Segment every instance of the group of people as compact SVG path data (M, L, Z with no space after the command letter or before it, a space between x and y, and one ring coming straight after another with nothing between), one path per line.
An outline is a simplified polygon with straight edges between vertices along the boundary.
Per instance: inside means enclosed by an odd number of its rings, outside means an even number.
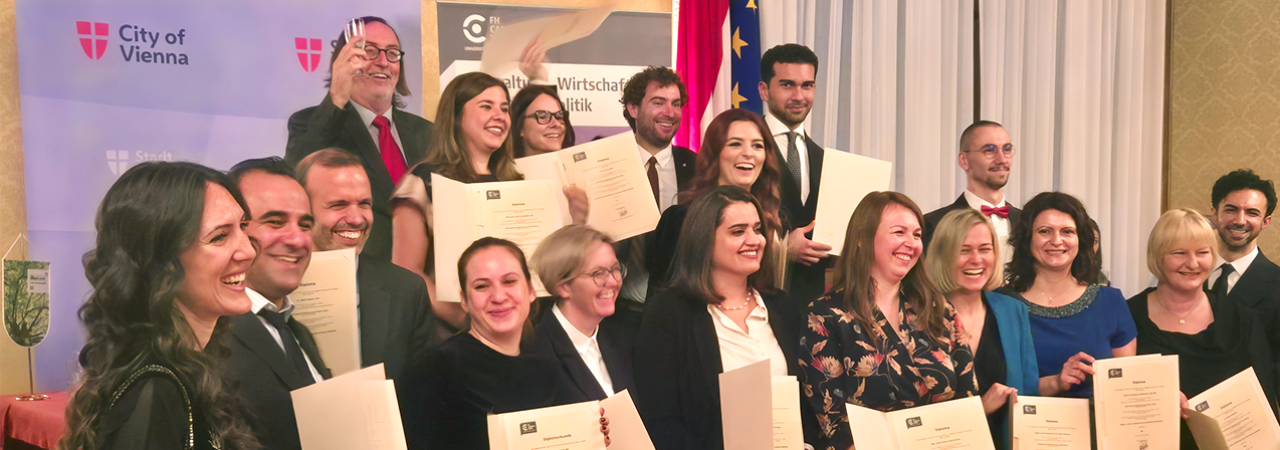
M1019 211L1003 197L1016 149L999 123L979 121L960 135L957 162L967 175L967 189L955 203L926 215L903 193L869 193L853 211L839 258L811 237L824 152L803 127L814 97L818 59L807 47L785 43L762 54L760 93L768 112L725 111L707 126L699 153L672 144L688 94L677 73L651 66L629 79L620 100L662 219L651 233L620 241L585 225L591 203L580 188L565 188L574 223L547 236L530 256L507 240L486 236L470 244L457 262L460 302L435 291L434 238L432 202L431 174L468 183L519 180L514 159L574 145L569 116L541 64L547 50L537 40L525 50L520 68L533 82L512 96L502 81L483 73L460 74L443 90L434 123L398 109L409 92L400 73L404 54L393 29L378 17L367 17L364 49L340 36L332 56L329 92L320 104L291 116L286 156L243 161L225 174L193 163L145 162L124 173L103 198L96 222L97 244L83 259L93 291L79 313L89 336L78 358L82 372L69 407L62 449L300 449L289 392L332 377L309 330L292 316L294 293L314 251L356 249L361 366L382 365L395 384L409 449L488 449L486 416L605 398L626 389L631 393L656 449L724 448L718 374L767 360L772 374L798 377L805 443L821 450L853 448L846 403L887 411L980 395L998 448L1007 448L1004 411L1017 395L1089 397L1093 360L1153 353L1180 355L1183 394L1191 397L1249 366L1254 368L1271 404L1275 405L1280 269L1258 251L1256 240L1276 207L1274 186L1246 169L1225 175L1213 187L1209 217L1185 208L1165 212L1151 232L1147 262L1158 283L1128 300L1102 279L1097 227L1079 200L1057 191L1038 194ZM609 411L601 411L600 430L609 442ZM535 275L550 296L535 299Z

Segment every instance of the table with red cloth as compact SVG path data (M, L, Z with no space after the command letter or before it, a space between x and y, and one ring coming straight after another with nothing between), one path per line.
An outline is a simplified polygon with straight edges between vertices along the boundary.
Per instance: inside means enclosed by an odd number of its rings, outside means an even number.
M48 394L50 398L40 401L19 401L15 395L0 396L0 433L4 436L0 447L9 450L19 450L25 448L53 449L66 429L65 412L69 399L69 392L58 392Z

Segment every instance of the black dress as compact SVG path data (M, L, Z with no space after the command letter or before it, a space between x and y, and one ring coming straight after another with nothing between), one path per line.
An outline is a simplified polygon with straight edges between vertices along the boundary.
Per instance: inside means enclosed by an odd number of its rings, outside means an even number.
M1177 354L1178 358L1181 390L1189 399L1248 368L1253 367L1270 404L1276 405L1276 383L1272 356L1266 333L1258 320L1259 314L1251 309L1208 294L1214 321L1198 334L1192 335L1162 330L1149 318L1148 296L1155 288L1148 288L1127 301L1138 331L1137 354ZM1186 449L1198 449L1185 423L1182 426L1181 448Z
M460 333L429 352L406 375L403 382L396 386L409 449L468 449L485 450L489 448L486 416L572 403L561 399L565 397L565 381L561 379L553 361L548 360L546 354L528 345L522 345L521 356L508 356L493 350L468 333Z
M980 395L985 395L992 385L996 383L1007 385L1007 366L996 317L984 294L982 300L986 311L983 328L974 357L974 366ZM1000 433L1004 430L1003 423L1008 420L1007 404L996 412L987 416L989 427L993 435L993 441L997 450L1002 450L1006 449L1004 436Z
M169 450L180 449L213 450L222 448L220 439L210 431L204 414L198 404L194 404L194 394L171 369L157 364L150 364L136 371L114 392L107 411L99 418L96 428L101 444L93 450Z

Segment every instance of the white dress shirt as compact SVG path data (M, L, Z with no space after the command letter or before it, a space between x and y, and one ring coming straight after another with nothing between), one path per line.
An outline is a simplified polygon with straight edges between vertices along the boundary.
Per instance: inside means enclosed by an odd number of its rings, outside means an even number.
M376 147L379 142L379 135L380 131L373 123L378 116L377 114L353 101L350 101L360 116L362 121L366 126L370 133ZM390 124L390 131L399 149L407 164L409 163L407 157L404 153L404 147L398 134L398 130L392 117L392 112L395 108L390 108L381 115L387 118Z
M647 169L648 160L652 157L657 157L657 173L659 181L659 205L660 213L677 203L678 183L673 157L673 146L669 145L655 155L650 153L643 146L637 145L642 169Z
M264 308L281 313L287 322L295 306L286 295L284 301L285 307L281 310L259 293L251 289L247 288L245 290L251 301L251 312L256 315ZM273 338L282 351L285 350L282 338L276 328L265 318L261 316L256 316L259 320ZM312 377L316 382L323 381L323 379L316 369L304 350L303 356L306 361Z
M988 216L992 222L999 238L1000 250L1001 256L1004 263L1010 262L1012 257L1012 248L1008 242L1011 228L1011 224L1009 218L1003 218L995 214ZM963 194L966 201L971 208L981 211L981 207L997 208L1008 204L1003 198L996 204L992 204L966 189Z
M793 131L770 113L765 111L765 120L774 138L782 160L779 165L780 171L789 171L787 158L789 141L787 133L791 131L797 132L796 145L799 156L801 177L800 184L801 191L800 196L802 204L806 202L810 192L810 186L809 163L807 157L807 146L806 141L807 133L804 127L803 123Z
M552 312L564 330L588 369L597 380L605 394L610 396L614 394L613 385L602 355L597 338L599 327L589 336L584 334L568 321L557 304L552 306Z
M1212 288L1222 273L1222 266L1229 264L1233 267L1234 271L1228 276L1227 283L1227 294L1231 291L1239 280L1244 272L1248 269L1260 253L1260 249L1256 246L1251 252L1232 262L1227 262L1219 255L1215 264L1214 268L1207 281L1207 287Z
M729 317L714 305L707 305L716 333L724 372L728 372L766 359L770 361L771 376L788 376L786 359L769 323L768 312L759 293L752 291L756 299L755 306L746 318L747 330L743 330Z

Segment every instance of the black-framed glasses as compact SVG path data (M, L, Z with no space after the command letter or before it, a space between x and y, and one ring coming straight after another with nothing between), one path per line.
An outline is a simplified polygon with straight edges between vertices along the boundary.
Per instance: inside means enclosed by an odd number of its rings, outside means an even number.
M541 125L545 125L549 123L551 118L554 118L561 123L565 123L566 112L562 110L553 113L545 110L539 110L532 113L525 115L524 118L535 118L536 122Z
M998 147L994 144L987 144L975 150L966 150L966 152L979 151L988 159L994 159L998 151L1006 157L1013 157L1016 152L1016 148L1011 144L1006 144L1002 147Z
M597 269L589 273L581 274L577 276L589 276L597 286L604 287L611 276L620 282L624 279L626 273L626 269L620 265L616 265L609 269Z
M385 52L387 57L388 62L395 63L400 62L405 54L402 50L393 48L387 49L381 49L371 45L365 45L363 49L365 53L365 59L372 61L378 59L381 53Z

